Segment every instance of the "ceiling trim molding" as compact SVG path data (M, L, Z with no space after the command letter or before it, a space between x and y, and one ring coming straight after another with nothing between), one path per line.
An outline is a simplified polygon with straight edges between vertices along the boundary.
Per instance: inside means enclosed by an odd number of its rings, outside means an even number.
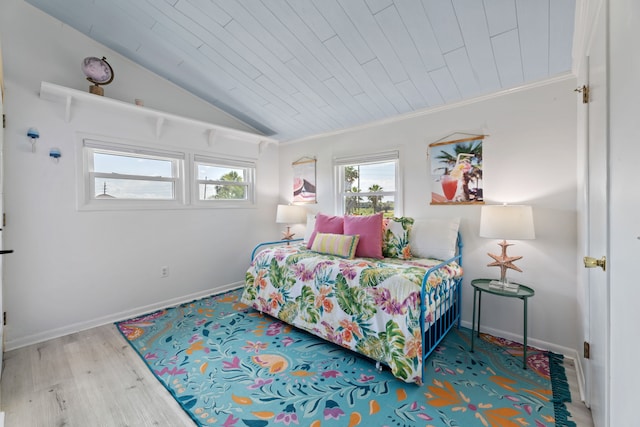
M321 138L339 135L352 132L361 131L367 129L390 124L418 117L422 117L457 108L501 97L508 94L516 93L572 79L576 77L572 72L567 72L551 78L538 81L513 88L507 89L473 98L439 106L420 110L361 125L329 132L314 135L294 140L280 142L280 146L295 144Z

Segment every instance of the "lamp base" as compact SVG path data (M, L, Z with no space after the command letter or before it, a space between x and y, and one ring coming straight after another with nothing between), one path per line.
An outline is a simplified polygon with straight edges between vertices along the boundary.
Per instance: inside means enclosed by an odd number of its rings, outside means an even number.
M502 247L502 251L501 255L497 255L489 253L488 254L494 261L491 263L487 264L487 266L496 266L500 267L501 271L500 280L503 284L507 282L506 277L506 269L512 269L516 271L523 272L520 268L513 264L513 262L522 259L522 256L507 256L507 247L512 245L504 240L498 245Z
M283 238L282 236L282 240L292 240L295 233L291 233L290 228L290 226L287 226L287 230L282 232Z
M489 287L493 289L499 289L504 291L516 293L519 289L519 285L516 284L498 280L493 280L489 283Z

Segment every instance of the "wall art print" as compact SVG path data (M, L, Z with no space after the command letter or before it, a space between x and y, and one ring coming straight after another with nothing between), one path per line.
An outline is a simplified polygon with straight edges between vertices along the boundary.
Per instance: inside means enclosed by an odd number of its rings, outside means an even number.
M486 135L475 135L467 138L435 142L429 145L430 153L429 152L432 184L431 205L456 204L483 204L482 144Z
M298 160L292 163L293 171L293 203L317 203L316 194L316 159L306 157Z

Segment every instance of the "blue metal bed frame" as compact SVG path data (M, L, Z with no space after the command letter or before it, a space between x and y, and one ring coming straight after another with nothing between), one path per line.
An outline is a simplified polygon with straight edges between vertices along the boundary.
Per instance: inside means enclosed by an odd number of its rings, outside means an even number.
M455 279L453 285L442 289L438 287L427 292L426 288L430 274L442 267L452 262L456 262L462 267L462 251L463 245L460 233L457 234L456 251L457 255L427 270L423 279L421 288L420 325L422 333L422 378L425 378L426 360L454 325L459 329L461 318L461 305L462 277ZM261 247L303 241L303 238L298 239L274 241L261 243L255 246L251 254L251 262L254 258ZM434 315L435 320L432 326L425 330L425 318L427 311L427 301L431 304L435 303L436 307ZM380 361L375 364L380 370Z
M463 245L460 233L458 233L456 245L457 245L457 255L429 269L423 278L421 292L421 310L420 323L422 334L422 378L425 378L426 360L444 338L454 325L459 329L461 318L461 306L462 276L454 280L454 284L450 287L444 288L439 287L427 292L426 287L428 280L430 274L440 268L452 262L456 262L462 267L462 249ZM436 307L434 315L435 320L432 326L425 330L425 318L427 306L427 297L430 303L435 303Z
M287 245L292 242L299 242L305 240L302 238L296 238L298 239L284 240L265 242L261 243L255 246L251 254L251 261L253 261L255 257L255 256L259 249L265 246L276 245L281 245L286 243Z

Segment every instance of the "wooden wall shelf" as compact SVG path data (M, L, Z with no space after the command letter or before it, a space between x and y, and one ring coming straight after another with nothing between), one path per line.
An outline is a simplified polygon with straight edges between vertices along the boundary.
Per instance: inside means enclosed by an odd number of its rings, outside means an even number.
M165 125L172 122L178 123L203 129L207 134L207 141L210 146L214 145L217 139L221 137L260 144L260 149L271 143L277 144L278 140L261 135L233 129L194 119L139 106L121 101L42 81L40 91L40 99L63 104L65 109L64 114L66 122L70 122L72 118L72 110L75 104L79 101L118 109L128 114L136 114L142 116L154 118L156 122L155 131L155 137L159 138Z

